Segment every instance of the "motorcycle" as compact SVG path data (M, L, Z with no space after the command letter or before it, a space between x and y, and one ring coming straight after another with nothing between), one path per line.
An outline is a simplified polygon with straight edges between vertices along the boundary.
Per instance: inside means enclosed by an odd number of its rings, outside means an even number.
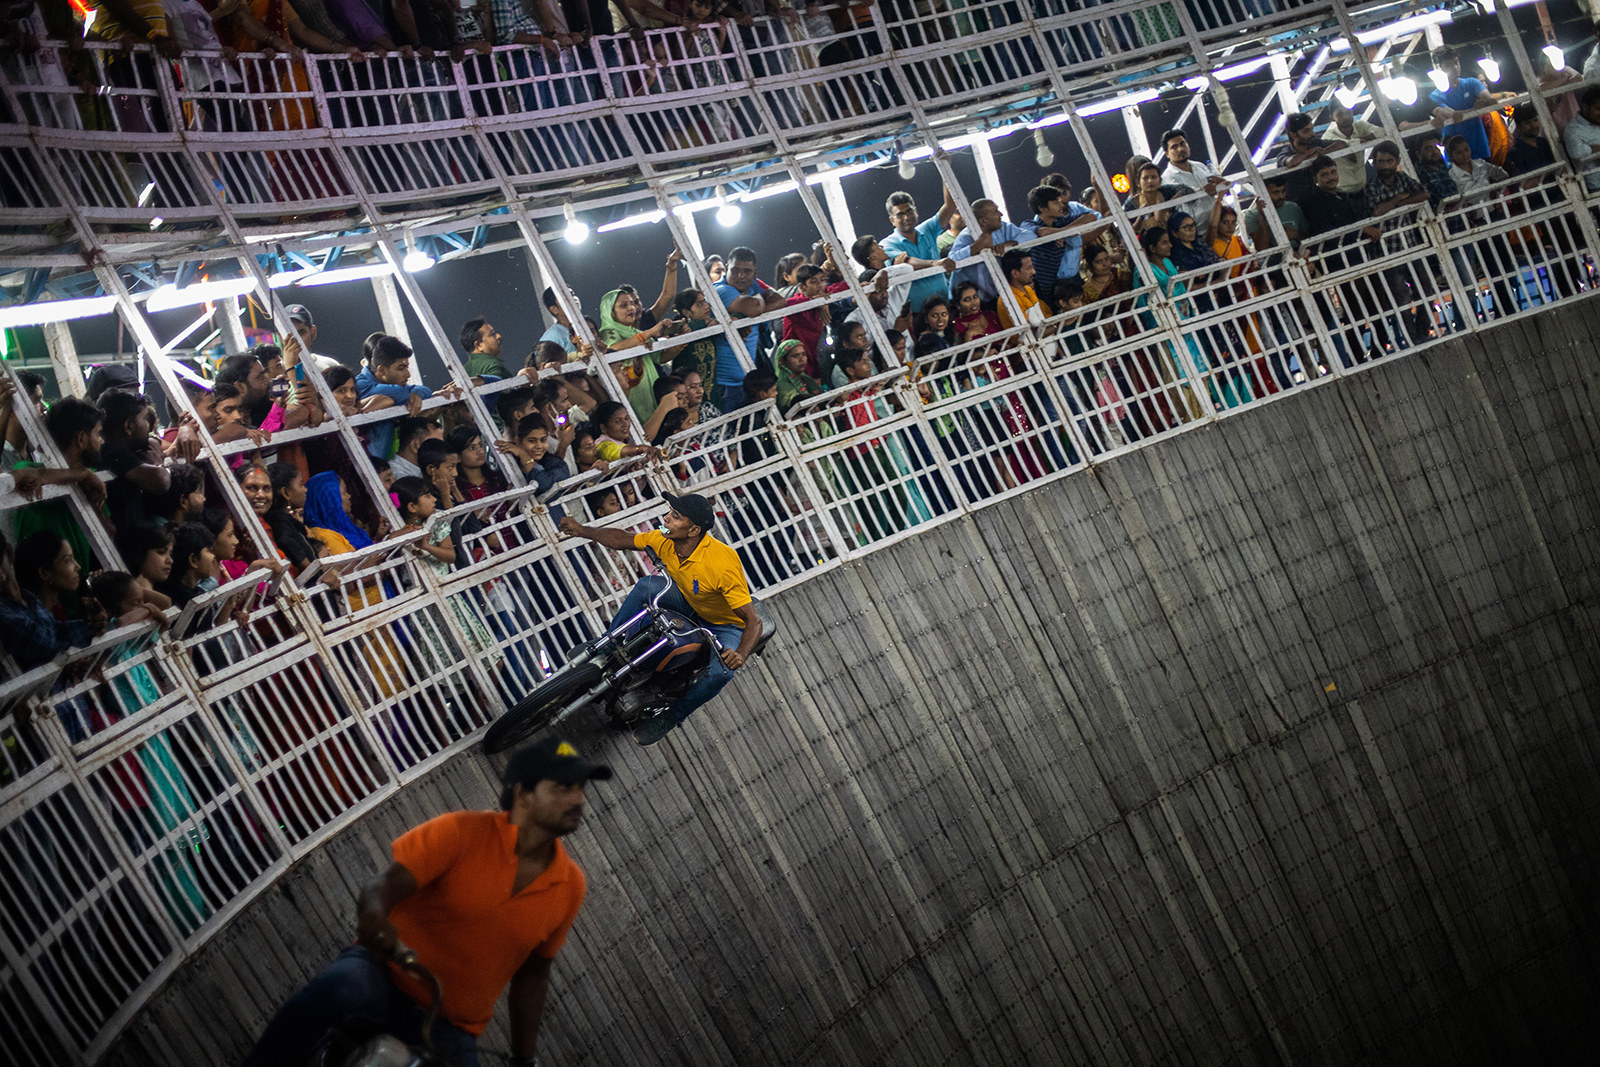
M450 1061L440 1056L433 1047L431 1031L439 1012L442 994L439 981L418 959L415 952L396 943L388 959L420 980L430 992L430 1005L425 1011L421 1029L421 1048L414 1047L389 1034L377 1034L353 1049L343 1034L332 1034L307 1067L449 1067Z
M651 719L683 695L723 650L714 633L694 620L659 603L674 584L667 580L641 611L576 650L566 665L488 727L484 745L490 754L504 751L540 730L557 725L582 710L602 706L614 726L629 730ZM750 655L759 655L778 630L777 620L760 600L752 598L755 611L762 624L762 634Z

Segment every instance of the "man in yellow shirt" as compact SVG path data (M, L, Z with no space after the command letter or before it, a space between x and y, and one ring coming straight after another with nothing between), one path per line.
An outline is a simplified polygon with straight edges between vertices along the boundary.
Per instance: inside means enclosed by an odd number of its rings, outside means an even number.
M1045 310L1032 285L1036 273L1031 256L1022 250L1012 249L1002 255L1000 265L1025 321L1037 325L1043 321ZM1016 324L1012 318L1006 301L1002 298L998 303L998 313L1002 327L1008 329Z
M710 535L716 513L706 496L663 494L671 507L662 522L666 533L653 530L636 534L623 530L584 526L568 515L559 524L564 534L590 539L608 548L651 550L676 588L664 595L660 604L699 622L715 634L723 649L704 672L672 706L635 730L635 740L643 747L661 740L699 706L710 700L729 682L754 649L762 633L739 557L733 548ZM639 613L662 588L665 578L652 574L640 580L624 600L611 624L614 628Z

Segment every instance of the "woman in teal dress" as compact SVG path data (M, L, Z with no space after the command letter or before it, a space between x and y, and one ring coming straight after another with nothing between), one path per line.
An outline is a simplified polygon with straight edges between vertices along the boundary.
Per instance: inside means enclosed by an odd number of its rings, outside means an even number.
M1172 242L1170 234L1165 228L1157 226L1146 230L1140 237L1149 270L1156 283L1173 302L1181 318L1191 318L1194 314L1192 302L1183 298L1188 289L1177 276L1181 273L1171 259ZM1207 392L1214 407L1236 407L1250 400L1247 387L1232 381L1223 381L1219 386L1211 373L1212 369L1201 347L1193 336L1186 333L1185 340L1190 362L1206 380ZM1168 352L1181 382L1188 382L1188 368L1175 350L1169 345ZM1141 317L1147 330L1158 325L1145 298L1140 298ZM1193 416L1199 417L1198 404L1185 387L1185 406Z

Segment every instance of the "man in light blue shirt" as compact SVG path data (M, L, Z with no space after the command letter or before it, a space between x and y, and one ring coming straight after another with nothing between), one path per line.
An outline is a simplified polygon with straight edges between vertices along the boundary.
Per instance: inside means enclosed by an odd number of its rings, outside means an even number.
M958 208L946 187L943 191L943 202L937 215L921 222L913 198L908 192L898 191L890 195L886 205L893 232L879 242L891 259L902 254L917 260L937 261L943 258L938 249L938 236L947 226ZM931 276L913 281L908 298L913 313L919 313L928 297L939 296L949 299L950 294L949 279L944 276Z
M727 257L725 278L713 288L733 319L753 317L784 307L785 300L777 291L757 278L756 255L752 249L742 246L733 249ZM716 383L722 390L717 404L724 413L730 412L744 405L743 380L746 370L732 349L726 334L719 334L715 340L716 363L715 369ZM754 364L758 351L760 327L752 326L741 332L750 364Z
M540 342L549 341L560 345L567 354L571 355L575 350L570 323L562 309L553 287L548 287L544 290L543 299L545 306L555 321L539 338Z
M1019 227L1003 219L1000 206L992 200L980 199L972 203L974 217L971 226L960 235L952 246L948 257L958 263L971 259L985 250L992 250L997 258L1017 243L1028 239L1029 235ZM951 279L951 288L968 280L974 282L986 307L993 309L998 297L998 290L990 269L981 261L958 267Z
M421 415L421 401L431 398L435 394L425 386L409 384L412 349L397 338L383 334L374 344L368 362L355 379L358 394L363 400L362 410L367 411L396 406L407 408L412 417ZM396 423L392 420L373 423L367 451L374 457L387 460L392 450ZM460 397L460 387L453 383L439 390L441 396Z

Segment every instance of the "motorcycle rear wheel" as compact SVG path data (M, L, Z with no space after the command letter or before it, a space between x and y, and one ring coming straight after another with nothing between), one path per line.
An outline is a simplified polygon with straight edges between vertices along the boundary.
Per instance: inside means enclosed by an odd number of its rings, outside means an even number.
M591 661L583 661L571 665L556 674L490 725L484 742L487 752L499 753L523 740L548 725L551 719L574 698L591 688L600 680L604 672L601 664Z

